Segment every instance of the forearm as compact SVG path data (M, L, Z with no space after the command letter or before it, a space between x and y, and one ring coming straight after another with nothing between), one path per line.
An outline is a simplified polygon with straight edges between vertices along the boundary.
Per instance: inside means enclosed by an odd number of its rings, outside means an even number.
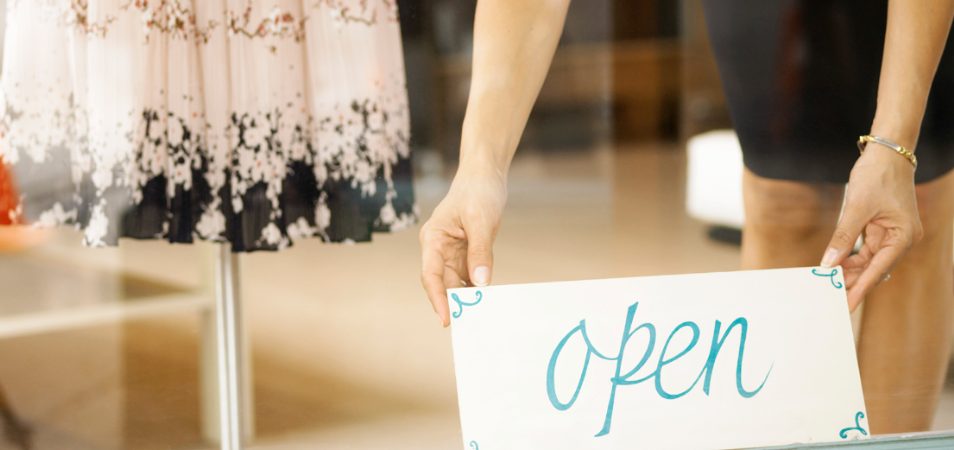
M463 127L461 149L461 170L491 169L505 176L522 134L532 107L542 86L561 35L569 0L478 0L474 33L473 69L467 109Z
M877 109L870 133L894 140L914 152L929 93L954 17L954 0L890 0L887 26L878 95Z

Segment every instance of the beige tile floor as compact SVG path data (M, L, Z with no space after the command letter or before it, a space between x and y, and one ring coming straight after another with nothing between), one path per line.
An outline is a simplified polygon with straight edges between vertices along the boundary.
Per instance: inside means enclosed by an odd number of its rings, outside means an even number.
M255 449L447 449L460 447L449 331L439 328L419 287L416 231L379 236L372 245L332 246L308 240L280 254L256 254L242 257L242 290L253 344L257 434ZM738 265L738 248L705 239L705 226L686 217L683 206L684 162L682 153L671 148L649 147L547 156L524 154L511 174L511 196L497 244L495 282L502 283L732 270ZM0 341L0 381L15 409L35 428L35 449L207 449L199 430L197 319L192 315L176 315L80 330ZM165 289L191 289L202 282L211 248L125 241L120 249L80 249L74 232L58 232L43 246L18 254L0 255L1 312L10 313L26 302L134 295ZM426 218L447 185L445 180L424 178L417 183L423 214ZM937 427L954 429L954 394L946 397ZM133 276L120 277L111 272L119 267ZM15 448L0 442L0 449Z

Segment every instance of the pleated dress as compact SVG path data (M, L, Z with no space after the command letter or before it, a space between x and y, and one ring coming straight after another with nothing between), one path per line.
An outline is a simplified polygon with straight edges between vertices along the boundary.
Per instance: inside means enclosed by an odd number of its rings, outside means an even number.
M416 221L409 144L409 118L397 5L391 0L8 0L0 92L0 158L17 182L18 202L6 219L41 226L73 225L82 231L86 245L114 246L121 236L183 243L205 240L230 243L234 251L280 250L303 238L314 237L330 242L368 241L374 233L403 229Z

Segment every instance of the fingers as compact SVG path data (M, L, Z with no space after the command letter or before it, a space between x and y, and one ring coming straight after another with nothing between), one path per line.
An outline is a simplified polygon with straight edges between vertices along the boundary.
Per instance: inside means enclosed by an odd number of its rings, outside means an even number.
M844 274L845 286L849 291L857 281L860 275L867 266L870 261L870 257L865 255L862 251L862 253L852 255L844 259L841 264Z
M465 224L465 231L467 235L467 265L471 283L475 286L479 287L488 285L490 283L493 264L493 258L492 249L494 237L494 232L491 226L484 224L475 224L471 225Z
M445 267L443 280L444 286L450 289L456 288L467 287L467 284L464 278L455 271L449 268Z
M847 205L841 219L838 224L831 240L824 254L820 265L824 267L833 267L842 263L845 258L850 255L853 248L857 240L868 220L868 217L863 217L856 213Z
M846 257L842 260L841 265L844 271L845 282L846 288L850 290L857 281L860 275L868 266L876 251L881 247L885 232L883 227L870 225L865 227L865 231L863 235L863 244L857 253Z
M870 290L884 279L886 274L888 274L893 266L903 255L909 246L902 242L893 242L877 250L867 267L859 274L857 279L853 285L848 288L848 297L849 309L852 311L863 301L866 295Z
M438 315L441 325L445 327L449 325L449 309L444 280L444 276L445 268L443 258L437 246L433 242L429 242L422 238L422 268L421 281L434 311Z

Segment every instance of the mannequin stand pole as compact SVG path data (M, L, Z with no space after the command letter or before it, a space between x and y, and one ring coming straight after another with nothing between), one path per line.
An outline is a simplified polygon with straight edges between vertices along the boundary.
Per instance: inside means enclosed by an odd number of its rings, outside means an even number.
M241 450L243 446L242 438L246 435L244 428L244 417L247 405L243 404L246 399L242 392L243 344L241 306L237 273L239 269L237 255L231 252L230 244L219 244L215 282L216 290L217 358L218 365L220 445L221 450Z

